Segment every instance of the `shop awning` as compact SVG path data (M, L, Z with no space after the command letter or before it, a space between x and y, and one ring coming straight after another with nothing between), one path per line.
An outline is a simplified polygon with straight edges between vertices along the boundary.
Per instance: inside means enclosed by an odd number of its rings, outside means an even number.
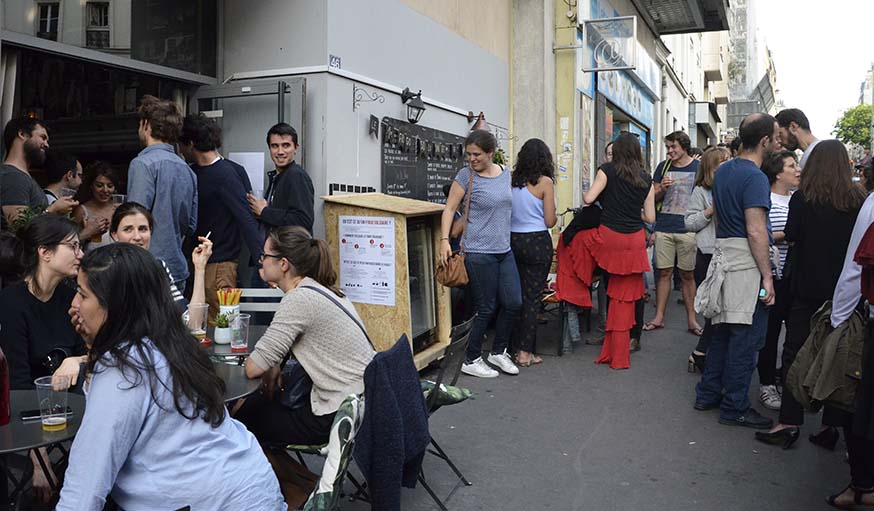
M678 34L729 30L728 17L728 0L631 0L644 22L658 35Z
M90 49L78 47L3 29L0 33L0 40L4 44L34 50L96 63L103 65L157 76L197 85L212 85L218 83L215 78L199 74L179 70L155 64L135 60Z

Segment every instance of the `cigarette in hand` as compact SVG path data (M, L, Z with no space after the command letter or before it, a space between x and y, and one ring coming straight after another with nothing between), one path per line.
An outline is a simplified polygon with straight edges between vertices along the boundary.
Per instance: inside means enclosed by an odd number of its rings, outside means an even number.
M209 231L204 237L205 239L209 239L210 235L211 235L211 231Z

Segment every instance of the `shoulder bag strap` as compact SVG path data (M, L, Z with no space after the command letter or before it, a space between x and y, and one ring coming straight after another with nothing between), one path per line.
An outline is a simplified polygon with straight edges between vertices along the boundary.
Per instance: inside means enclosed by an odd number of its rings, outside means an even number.
M363 333L372 347L375 348L365 328L357 318L353 315L333 296L329 293L319 288L312 286L298 286L299 288L308 289L315 291L327 298L343 311L346 315L356 323Z
M473 178L474 171L469 168L469 179L467 188L466 192L465 207L465 212L464 216L463 225L462 236L460 246L460 253L464 254L465 239L467 231L467 226L470 208L470 203L472 194Z

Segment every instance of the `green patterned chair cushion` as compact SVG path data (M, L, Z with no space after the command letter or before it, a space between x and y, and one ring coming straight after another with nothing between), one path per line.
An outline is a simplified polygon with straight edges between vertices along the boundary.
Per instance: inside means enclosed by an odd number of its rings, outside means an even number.
M305 511L326 511L335 509L340 499L343 483L352 455L355 437L360 427L364 412L364 401L363 396L352 395L348 396L336 413L329 437L328 444L324 446L291 446L287 448L326 456L321 476L316 487L302 508ZM293 449L296 447L302 447L305 449Z
M461 402L471 397L472 393L469 389L453 386L441 384L439 388L436 400L436 405L441 406L456 404ZM421 380L420 383L426 402L435 386L435 382L428 380Z

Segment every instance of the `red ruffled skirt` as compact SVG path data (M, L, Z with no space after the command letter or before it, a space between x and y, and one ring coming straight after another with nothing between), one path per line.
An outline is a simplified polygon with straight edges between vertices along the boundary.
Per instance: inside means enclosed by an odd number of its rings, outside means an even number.
M618 233L603 225L597 228L578 233L574 240L575 245L581 235L581 250L575 254L575 266L587 273L580 278L590 286L595 267L602 267L609 275L607 294L611 300L608 310L605 339L600 356L596 359L595 363L609 363L611 368L622 369L630 367L630 340L629 331L634 325L634 306L636 301L644 296L645 290L642 274L650 270L650 265L646 251L645 233L643 229L631 234Z

